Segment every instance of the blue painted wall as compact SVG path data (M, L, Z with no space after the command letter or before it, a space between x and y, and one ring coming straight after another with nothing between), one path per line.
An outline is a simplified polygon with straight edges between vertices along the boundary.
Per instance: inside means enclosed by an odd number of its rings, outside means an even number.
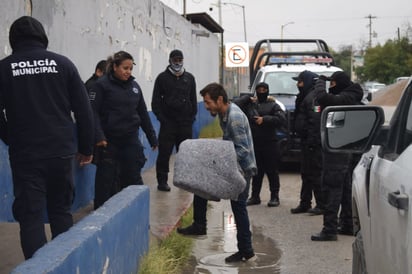
M58 236L36 252L32 258L24 262L11 272L15 274L48 273L50 274L73 273L137 273L141 257L148 251L149 243L149 215L150 195L148 186L130 186L113 197L97 210L87 216L65 233Z
M12 204L14 199L11 173L8 156L7 147L1 140L0 142L0 221L7 222L13 222L14 220L12 213ZM76 167L74 172L75 182L75 198L72 209L74 211L89 204L94 199L94 187L95 165L88 165L82 168ZM198 113L193 128L193 138L198 138L201 129L205 126L212 122L214 118L205 109L203 103L198 103ZM139 137L143 144L147 161L142 171L152 168L155 164L158 152L151 149L146 137L142 131L139 132ZM159 132L159 123L152 112L149 112L154 127L157 133Z
M14 199L11 173L9 161L8 151L8 147L0 140L0 221L14 221L13 214L12 216L11 206Z

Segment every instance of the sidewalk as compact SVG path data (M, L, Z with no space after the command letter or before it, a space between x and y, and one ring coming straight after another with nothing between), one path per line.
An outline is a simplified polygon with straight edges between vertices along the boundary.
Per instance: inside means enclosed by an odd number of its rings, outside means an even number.
M144 183L150 188L150 228L151 236L161 239L168 235L175 227L183 214L191 204L193 198L192 194L174 187L172 184L173 173L170 174L169 183L171 190L170 192L162 192L157 190L157 185L155 169L154 167L142 173ZM25 260L21 250L19 239L19 225L16 223L0 223L0 274L8 274L19 264ZM88 214L94 209L91 204L74 214L75 223ZM46 230L50 240L50 230L47 224ZM171 170L173 170L173 156L170 163Z
M228 265L224 263L224 258L237 250L236 231L229 201L209 202L207 235L195 237L191 261L182 274L205 273L240 273L244 274L255 273L340 273L344 274L351 273L352 256L351 247L353 237L339 235L337 242L311 242L310 235L317 232L322 228L322 216L308 216L308 214L290 214L290 209L298 204L300 185L300 173L296 172L281 173L281 188L280 193L281 205L277 208L268 208L265 203L269 200L268 180L264 180L261 194L262 204L248 208L253 236L253 245L258 258L254 265L244 264ZM164 238L169 232L175 228L182 215L192 203L193 195L172 185L173 175L171 171L169 182L172 192L159 192L157 188L155 169L151 168L142 174L144 182L150 189L150 224L151 240ZM24 260L19 243L19 229L18 224L8 223L0 223L0 274L8 273ZM79 220L93 209L91 205L74 215L75 220ZM173 156L169 167L173 170Z

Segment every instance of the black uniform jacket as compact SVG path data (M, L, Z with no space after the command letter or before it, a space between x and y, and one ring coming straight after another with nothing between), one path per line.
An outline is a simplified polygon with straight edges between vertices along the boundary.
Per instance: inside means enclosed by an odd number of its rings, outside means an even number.
M318 79L315 85L314 95L315 95L317 103L320 105L322 110L328 106L345 105L360 105L363 97L363 91L360 85L356 83L354 83L342 90L337 94L326 93L326 82L322 79ZM352 165L352 155L350 154L328 153L324 153L324 167L327 173L329 169L336 169L341 171L350 169Z
M95 117L96 135L95 139L96 143L102 140L117 141L138 142L137 133L140 126L141 126L151 146L157 146L157 138L151 122L141 88L137 83L132 76L126 81L119 80L109 73L98 79L90 92L90 97L94 111Z
M85 155L91 155L93 148L94 127L92 111L85 87L74 64L66 57L46 50L47 40L41 41L37 38L21 40L17 37L9 37L13 44L13 54L0 61L0 114L2 138L9 146L9 156L12 161L28 161L73 155L77 151ZM73 112L76 123L77 131L72 116Z
M286 119L285 112L281 108L276 102L273 97L269 97L266 101L261 103L257 102L252 102L249 95L245 95L233 101L245 112L246 116L247 115L251 129L254 142L254 144L264 146L266 142L271 141L277 141L277 131L285 127L286 123ZM259 126L255 121L255 116L263 116L263 123Z
M299 103L296 107L295 116L295 129L298 134L301 138L301 144L309 146L320 146L321 142L320 127L321 113L321 109L315 99L315 94L312 87L306 95Z
M356 83L354 83L341 91L337 94L326 93L326 82L322 79L318 79L315 86L315 94L317 102L319 103L322 109L326 108L327 106L348 105L360 105L363 97L363 91L360 85Z
M167 67L164 72L160 73L156 79L154 87L151 106L153 112L161 123L173 123L179 125L190 125L194 122L197 111L197 107L196 84L193 75L186 71L180 76L175 76Z

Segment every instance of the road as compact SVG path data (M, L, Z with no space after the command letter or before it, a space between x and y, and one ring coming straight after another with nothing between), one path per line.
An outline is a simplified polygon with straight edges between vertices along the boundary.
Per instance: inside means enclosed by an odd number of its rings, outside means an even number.
M289 209L298 205L300 186L300 174L296 171L283 171L280 176L281 184L280 198L281 204L279 208L270 208L266 206L269 196L268 184L265 179L261 195L262 204L248 207L253 237L253 245L258 258L256 262L249 264L226 265L224 259L230 252L236 252L236 232L231 221L231 213L229 201L210 202L208 213L208 235L195 240L191 265L184 273L240 273L244 274L249 273L293 273L297 274L304 273L324 274L337 273L351 273L352 257L351 245L354 238L350 236L338 236L338 242L313 242L309 239L312 234L320 231L322 227L322 216L311 216L307 214L292 215Z

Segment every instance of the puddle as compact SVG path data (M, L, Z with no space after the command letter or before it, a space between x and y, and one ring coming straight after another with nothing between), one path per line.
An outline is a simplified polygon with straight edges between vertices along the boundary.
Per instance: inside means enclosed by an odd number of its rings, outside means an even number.
M198 264L195 269L196 271L193 273L231 273L235 274L239 273L256 273L257 270L260 273L280 273L279 267L277 265L278 259L272 255L261 253L255 253L257 257L255 261L251 262L242 262L230 264L225 263L224 259L231 253L222 253L218 254L212 255L201 258Z
M195 239L193 250L193 256L188 266L183 273L187 274L191 273L198 274L220 274L224 273L231 274L247 274L251 273L274 274L280 273L279 261L281 257L281 252L277 246L275 241L263 235L261 227L252 226L253 245L257 259L252 262L242 262L229 264L225 263L225 258L237 251L236 228L233 220L233 216L231 212L226 210L222 212L221 217L216 216L213 218L208 217L208 227L207 236Z

